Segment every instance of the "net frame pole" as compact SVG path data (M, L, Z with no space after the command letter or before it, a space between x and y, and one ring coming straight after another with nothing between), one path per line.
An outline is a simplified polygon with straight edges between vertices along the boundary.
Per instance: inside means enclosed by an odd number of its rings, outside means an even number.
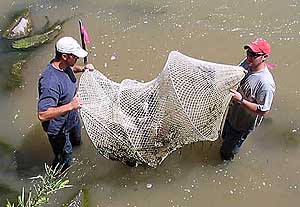
M79 20L79 24L80 36L82 47L85 51L86 49L86 45L84 39L84 34L82 30L82 20ZM84 64L87 64L88 62L87 56L83 58Z

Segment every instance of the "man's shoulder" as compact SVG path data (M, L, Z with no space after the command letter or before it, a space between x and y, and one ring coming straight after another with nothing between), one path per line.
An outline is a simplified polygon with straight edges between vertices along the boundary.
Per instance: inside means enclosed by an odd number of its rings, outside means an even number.
M259 74L258 75L259 82L261 87L261 90L267 91L271 91L275 92L276 88L276 86L273 76L269 70L270 69L266 69Z
M257 79L263 82L270 83L275 83L272 73L270 72L268 68L266 68L258 72L251 73L250 75L254 77L257 77Z
M47 76L52 73L52 68L51 64L48 64L42 71L41 76Z
M50 65L52 64L48 64L44 70L42 72L40 76L40 83L41 81L43 82L47 82L47 83L51 82L53 83L57 81L58 79L55 69Z
M267 84L274 85L275 87L275 81L272 74L267 67L264 71L264 73L262 74L264 82Z

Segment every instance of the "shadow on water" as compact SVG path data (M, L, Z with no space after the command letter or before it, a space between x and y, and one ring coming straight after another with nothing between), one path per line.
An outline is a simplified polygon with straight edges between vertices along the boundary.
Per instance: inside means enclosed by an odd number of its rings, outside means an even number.
M15 180L14 175L15 170L16 166L15 161L15 150L14 146L10 145L2 140L7 140L3 137L0 137L0 163L1 167L0 172L0 206L4 206L5 202L6 204L6 199L15 199L18 193L16 185L11 182L11 180Z
M17 191L10 188L11 187L5 184L0 183L0 195L1 193L0 201L0 205L3 206L4 206L7 201L6 199L12 200L10 199L16 199L14 198L18 195L19 191L18 193Z
M213 168L223 165L223 161L221 159L219 154L219 150L221 142L220 140L217 140L213 142L208 141L200 142L185 146L182 148L174 152L168 157L165 159L161 165L154 168L144 165L140 165L137 167L130 167L123 164L117 161L112 161L108 160L104 161L108 163L107 167L102 167L105 165L98 166L93 170L87 173L88 175L84 179L84 183L88 185L96 183L101 183L105 182L112 186L118 186L122 183L128 181L133 181L127 183L128 185L137 183L141 183L145 182L149 180L155 180L155 182L161 182L169 178L178 180L183 179L191 172L196 169L200 168L204 166L206 167ZM102 168L102 173L94 173L100 171L97 171L98 167Z
M4 140L5 140L4 138L0 137L0 155L1 159L0 160L0 165L3 167L1 168L6 170L4 171L14 170L14 154L15 150L14 146L10 145L3 141Z
M38 125L33 126L31 131L26 135L20 147L16 151L15 155L17 168L16 166L17 173L21 176L32 176L40 173L44 171L44 163L51 163L52 155L53 157L51 150L46 134L44 133L40 124L36 124Z
M0 38L0 52L1 56L6 54L7 53L12 51L12 49L10 45L11 45L11 41L9 40L5 40L7 39Z
M286 132L282 135L286 148L295 150L299 148L300 144L300 132L295 130L290 131Z
M209 174L211 170L222 169L226 167L220 157L219 150L221 142L220 140L213 141L215 142L206 141L184 146L184 147L174 152L164 160L162 164L154 168L144 165L140 165L137 167L130 167L125 165L118 161L106 160L100 155L95 157L85 158L79 157L81 163L74 165L70 172L72 183L74 186L72 189L73 193L65 197L72 198L74 193L84 188L90 189L89 199L91 203L94 200L99 200L98 196L95 199L94 195L98 195L98 191L101 191L102 196L107 193L115 194L133 192L142 192L148 188L163 189L167 183L184 183L187 177L191 176L192 172L197 171L202 174ZM85 143L86 146L80 146L90 148L89 144Z

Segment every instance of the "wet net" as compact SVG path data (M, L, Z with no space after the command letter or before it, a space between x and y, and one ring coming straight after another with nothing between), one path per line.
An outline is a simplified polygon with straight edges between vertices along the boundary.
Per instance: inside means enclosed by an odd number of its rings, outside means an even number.
M87 133L92 142L100 154L109 159L116 159L123 162L136 164L145 163L153 167L157 166L172 152L186 144L206 140L214 141L219 137L223 118L231 97L229 89L236 87L244 75L242 67L213 63L195 59L173 51L169 56L164 68L157 78L149 82L143 83L133 80L124 79L120 84L110 80L97 70L84 72L81 76L79 86L79 95L83 103L80 113Z

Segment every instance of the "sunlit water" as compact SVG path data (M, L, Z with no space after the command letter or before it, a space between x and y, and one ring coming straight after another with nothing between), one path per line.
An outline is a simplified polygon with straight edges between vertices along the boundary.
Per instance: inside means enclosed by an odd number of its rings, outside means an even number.
M69 178L74 187L60 192L51 199L49 206L57 206L67 202L81 189L88 189L90 206L256 206L299 206L300 180L299 150L300 144L300 90L299 85L300 69L300 0L281 1L277 0L231 1L227 0L193 1L167 0L169 1L131 0L92 1L30 0L21 2L17 1L4 0L0 1L0 30L4 31L9 15L14 11L29 5L32 12L32 19L36 30L42 27L48 15L51 22L71 18L65 23L62 35L71 35L79 39L78 19L83 19L92 40L88 47L90 52L89 61L111 79L117 81L127 78L148 81L156 77L162 69L170 50L177 50L193 57L219 63L236 64L244 57L243 45L257 37L263 37L269 40L272 46L271 62L276 64L277 68L272 71L277 85L276 95L271 112L267 117L263 125L248 138L240 153L233 162L225 164L221 162L219 154L220 140L213 143L196 143L174 153L155 169L143 166L132 168L125 166L118 162L106 160L97 153L83 130L84 144L75 150L76 164L71 170ZM24 83L23 87L10 93L0 92L0 139L17 149L13 155L0 148L0 200L4 205L5 199L17 195L8 191L7 186L13 191L20 191L22 186L30 186L28 177L43 173L43 162L50 163L53 155L46 137L41 128L36 116L37 91L36 86L39 74L53 56L55 43L51 43L27 53L27 62L23 69ZM6 81L9 67L21 54L17 52L10 52L5 41L0 38L0 77L1 85Z

